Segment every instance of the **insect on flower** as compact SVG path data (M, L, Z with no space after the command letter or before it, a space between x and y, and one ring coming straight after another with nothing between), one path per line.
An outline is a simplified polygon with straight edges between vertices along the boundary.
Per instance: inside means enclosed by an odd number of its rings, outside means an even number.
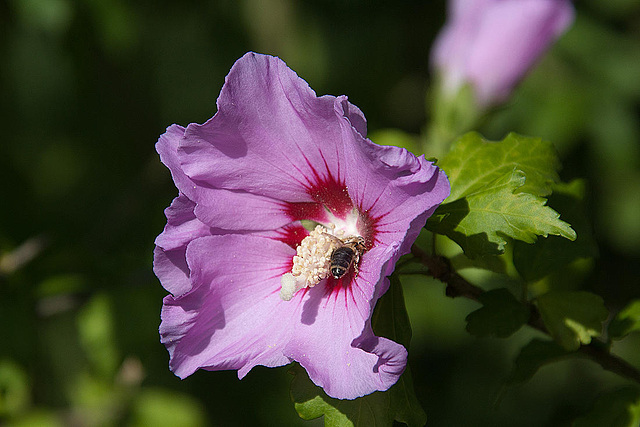
M334 279L338 279L345 275L353 264L356 277L358 273L358 265L361 257L366 250L364 238L360 236L354 236L343 240L329 234L339 247L334 249L330 256L330 272Z

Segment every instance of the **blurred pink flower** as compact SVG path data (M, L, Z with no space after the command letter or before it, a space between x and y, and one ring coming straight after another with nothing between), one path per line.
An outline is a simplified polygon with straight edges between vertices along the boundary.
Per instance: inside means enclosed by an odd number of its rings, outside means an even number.
M453 96L464 84L469 83L473 86L478 106L485 107L503 102L509 95L515 86L542 55L567 29L573 21L574 10L570 0L450 0L448 21L433 45L431 62L440 74L445 93Z

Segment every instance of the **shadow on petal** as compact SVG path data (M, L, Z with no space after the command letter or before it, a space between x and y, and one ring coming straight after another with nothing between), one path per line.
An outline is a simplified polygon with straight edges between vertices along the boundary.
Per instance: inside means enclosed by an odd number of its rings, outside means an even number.
M301 322L305 325L312 325L315 321L318 314L319 306L321 301L326 293L324 289L326 285L326 279L313 288L309 289L306 289L306 291L309 295L309 297L304 303L301 316Z

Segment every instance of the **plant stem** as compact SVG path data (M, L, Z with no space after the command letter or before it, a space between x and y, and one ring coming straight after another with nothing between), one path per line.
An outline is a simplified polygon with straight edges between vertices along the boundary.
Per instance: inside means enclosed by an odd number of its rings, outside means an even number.
M469 282L454 271L449 260L444 257L430 255L415 245L410 249L414 256L429 269L428 274L446 285L446 295L453 298L463 297L477 301L479 296L485 292L483 289ZM604 369L634 381L640 384L640 371L621 358L610 353L607 348L593 343L586 345L582 345L577 352L597 363ZM527 323L531 327L546 334L550 335L544 324L536 306L529 303L531 314Z

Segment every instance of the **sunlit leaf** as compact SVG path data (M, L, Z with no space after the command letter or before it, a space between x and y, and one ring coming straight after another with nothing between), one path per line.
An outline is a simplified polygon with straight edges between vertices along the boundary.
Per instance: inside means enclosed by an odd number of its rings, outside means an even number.
M636 387L629 386L622 388L599 397L594 404L591 410L584 416L576 420L573 425L575 427L637 427L640 423L640 390Z
M620 339L632 332L636 331L640 331L640 300L634 300L618 313L609 325L608 330L610 338L615 339Z
M602 328L602 323L608 316L608 312L601 297L592 293L583 291L570 292L560 291L553 291L539 297L536 302L545 325L556 342L568 351L575 351L583 344L590 344L592 337L601 336Z
M467 317L467 331L473 335L481 337L493 335L504 339L514 333L527 322L530 314L528 308L522 304L505 288L500 288L483 293L478 299L483 305L483 307L471 313Z
M493 181L475 189L473 193L468 194L461 199L441 205L427 223L427 229L448 236L462 247L466 255L473 258L488 254L498 255L504 252L504 247L507 242L505 236L532 244L538 236L558 235L574 241L576 234L569 224L559 219L559 214L549 207L545 206L546 199L521 191L526 179L523 172L519 170L512 170Z
M522 171L527 180L516 191L529 193L539 196L545 196L551 194L551 184L558 180L557 170L560 164L553 146L550 142L537 138L527 137L511 133L501 141L495 142L487 140L477 133L471 132L458 139L454 144L450 152L439 161L439 166L446 172L451 184L451 193L446 202L450 202L481 191L486 187L508 175L514 170Z

